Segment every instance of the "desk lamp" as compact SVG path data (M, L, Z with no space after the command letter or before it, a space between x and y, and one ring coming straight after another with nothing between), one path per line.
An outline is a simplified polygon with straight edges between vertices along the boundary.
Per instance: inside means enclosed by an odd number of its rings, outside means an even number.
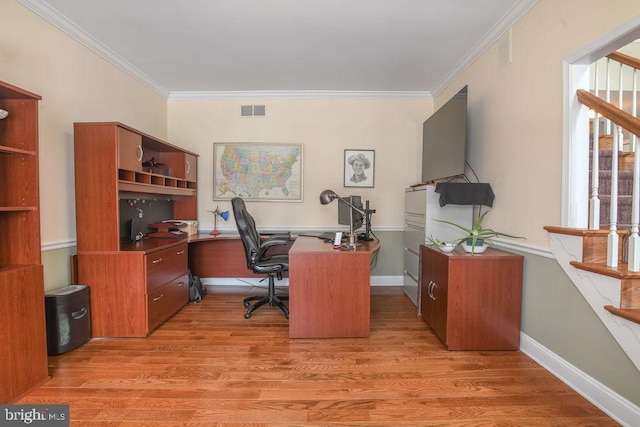
M340 199L353 209L364 216L367 226L367 240L368 238L368 234L370 218L371 213L376 211L367 209L363 210L353 205L348 198L340 197L338 194L331 190L325 190L320 193L319 199L321 204L324 205L328 204L337 199ZM355 235L353 227L353 217L350 221L350 225L349 248L356 249Z
M224 221L227 221L229 217L229 211L220 212L218 205L214 211L207 211L214 214L214 228L212 232L209 234L214 235L218 235L219 233L218 229L217 228L217 220L218 216L222 217Z

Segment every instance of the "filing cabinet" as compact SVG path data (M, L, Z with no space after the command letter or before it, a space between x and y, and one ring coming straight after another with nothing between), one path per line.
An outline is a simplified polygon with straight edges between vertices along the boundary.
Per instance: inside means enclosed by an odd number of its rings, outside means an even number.
M444 241L450 242L464 235L463 231L450 225L441 223L436 220L447 220L463 225L471 226L473 214L472 206L447 205L442 208L439 203L439 194L435 192L435 184L406 188L405 193L404 238L404 257L403 288L405 293L416 306L418 316L420 312L419 263L420 245L425 243L429 235Z

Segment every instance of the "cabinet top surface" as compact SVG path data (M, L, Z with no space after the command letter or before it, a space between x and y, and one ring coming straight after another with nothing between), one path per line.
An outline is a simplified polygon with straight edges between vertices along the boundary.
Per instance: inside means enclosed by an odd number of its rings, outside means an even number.
M178 238L145 238L137 242L122 242L121 244L120 251L128 252L131 251L137 251L147 253L154 252L182 244L186 244L188 240L186 236Z
M483 253L474 253L474 254L466 252L461 246L457 246L452 253L445 253L432 245L420 245L427 250L442 256L459 259L467 258L468 259L485 259L510 257L515 258L523 258L523 256L516 254L500 250L489 246Z
M42 100L41 96L30 92L13 85L0 81L0 99L31 99Z

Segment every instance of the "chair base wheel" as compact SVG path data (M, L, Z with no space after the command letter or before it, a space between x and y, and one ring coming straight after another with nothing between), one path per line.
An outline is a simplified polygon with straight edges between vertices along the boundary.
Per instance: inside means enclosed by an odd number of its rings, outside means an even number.
M284 296L280 297L274 294L269 294L271 295L261 297L255 296L245 298L243 302L244 307L248 309L244 315L245 319L249 319L251 316L253 311L264 305L275 306L279 307L285 315L285 319L289 319L289 314L288 307L282 302L288 300L288 296ZM256 301L252 304L250 303Z

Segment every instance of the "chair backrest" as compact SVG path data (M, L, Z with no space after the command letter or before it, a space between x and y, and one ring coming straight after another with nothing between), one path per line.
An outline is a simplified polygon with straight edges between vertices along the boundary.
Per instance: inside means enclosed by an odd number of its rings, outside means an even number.
M259 233L256 228L254 219L247 210L243 199L239 197L234 197L231 202L236 224L245 252L248 269L254 270L255 263L259 260L261 238Z

